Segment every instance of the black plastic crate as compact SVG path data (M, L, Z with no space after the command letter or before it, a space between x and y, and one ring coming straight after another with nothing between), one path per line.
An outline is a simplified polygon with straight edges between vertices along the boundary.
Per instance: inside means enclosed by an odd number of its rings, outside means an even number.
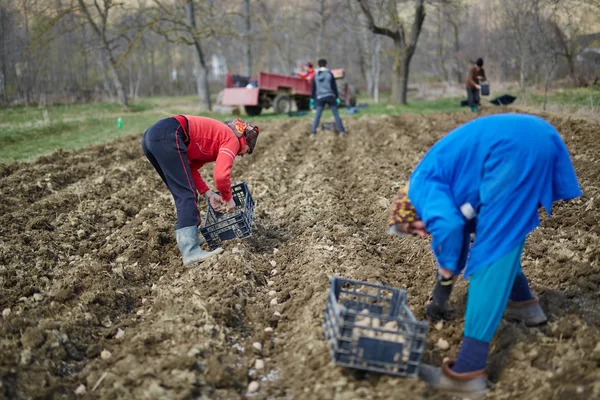
M234 199L236 206L232 213L222 213L214 210L209 201L205 220L203 225L200 229L201 234L205 239L210 249L212 250L220 246L223 241L239 238L244 238L252 235L252 229L254 214L254 202L251 196L246 183L242 183L232 186L232 198Z
M323 324L326 339L330 348L333 363L342 366L399 376L417 376L421 359L425 346L428 323L416 320L406 303L406 290L340 278L333 278L326 306Z
M321 124L321 128L323 131L328 130L338 133L338 129L336 123L334 122L324 122L322 123Z

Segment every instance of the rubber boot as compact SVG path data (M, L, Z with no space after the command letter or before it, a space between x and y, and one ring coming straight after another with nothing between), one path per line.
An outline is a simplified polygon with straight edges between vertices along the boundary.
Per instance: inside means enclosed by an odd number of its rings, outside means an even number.
M547 322L547 318L540 305L539 304L539 298L535 297L534 299L525 301L513 301L509 300L504 313L504 319L515 321L526 323L524 324L529 327L540 325Z
M200 242L196 226L181 228L175 231L176 240L182 256L184 267L191 267L196 266L205 260L213 256L223 252L223 248L218 248L212 251L208 252L205 251L200 248Z
M475 371L466 373L457 373L451 370L453 362L448 360L443 363L441 368L425 364L421 364L419 371L419 378L425 382L431 387L442 391L446 394L456 396L463 398L477 398L482 397L488 392L487 381L484 370Z

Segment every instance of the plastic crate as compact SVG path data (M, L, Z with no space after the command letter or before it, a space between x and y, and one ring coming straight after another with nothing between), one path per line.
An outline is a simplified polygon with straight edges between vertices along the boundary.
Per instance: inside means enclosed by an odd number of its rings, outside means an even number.
M400 376L417 376L421 359L425 346L428 323L416 320L406 304L406 291L386 286L338 278L334 278L331 283L331 287L326 306L323 324L326 339L330 348L333 364L363 370Z
M338 130L337 126L335 122L324 122L322 123L321 124L321 128L323 131L328 130L333 131L337 134Z
M203 226L199 230L205 239L210 249L212 250L220 246L223 241L239 238L244 238L252 235L252 229L254 214L254 202L251 196L246 183L242 183L232 186L232 197L237 205L232 213L222 213L217 211L208 203L208 208Z

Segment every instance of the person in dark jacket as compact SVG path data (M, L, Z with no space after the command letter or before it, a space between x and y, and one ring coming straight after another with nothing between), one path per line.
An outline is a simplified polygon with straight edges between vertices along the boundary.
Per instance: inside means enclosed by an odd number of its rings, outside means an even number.
M472 112L477 112L480 104L480 90L481 88L480 83L486 80L485 72L483 68L483 58L478 58L475 63L471 68L468 73L466 84L467 95L468 99L468 104Z
M310 136L314 138L325 105L329 105L334 116L336 125L341 137L345 136L346 132L340 117L337 106L339 105L338 91L335 79L330 70L326 68L328 62L324 59L321 59L317 62L319 67L314 78L312 88L312 94L310 102L310 107L316 106L316 114L312 126Z

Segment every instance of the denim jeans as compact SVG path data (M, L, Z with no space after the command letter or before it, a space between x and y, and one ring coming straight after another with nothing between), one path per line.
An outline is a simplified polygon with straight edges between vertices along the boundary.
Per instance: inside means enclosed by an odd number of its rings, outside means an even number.
M345 129L343 125L342 121L339 115L335 97L329 95L328 97L317 99L315 103L316 113L313 121L311 133L316 133L320 120L322 113L324 109L325 105L329 105L332 111L338 131L345 134Z

